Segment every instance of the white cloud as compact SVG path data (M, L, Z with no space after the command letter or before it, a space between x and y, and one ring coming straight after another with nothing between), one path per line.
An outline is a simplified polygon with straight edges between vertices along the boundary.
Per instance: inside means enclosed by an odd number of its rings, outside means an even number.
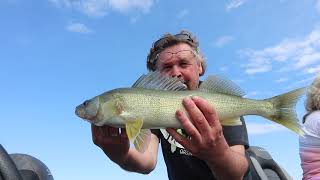
M320 27L316 27L311 33L302 38L298 39L286 39L275 45L270 47L265 48L261 50L245 49L240 51L240 54L247 58L248 58L248 63L242 66L247 74L253 74L267 72L271 71L272 69L276 69L282 71L290 71L297 70L306 72L308 68L313 65L320 62L320 52L319 54L320 46ZM274 65L275 62L278 65Z
M230 11L230 10L238 8L243 5L243 4L247 2L247 0L233 0L227 4L226 7L226 11Z
M177 16L178 19L182 19L183 18L189 14L189 10L185 9L184 9L180 11Z
M275 82L279 83L288 81L288 78L279 78L281 79L277 79Z
M320 53L314 52L315 53L307 54L303 54L300 59L295 66L295 67L300 68L304 67L319 61L320 59Z
M311 67L306 69L306 73L311 74L316 74L320 73L320 65L319 65L315 67Z
M295 81L288 86L285 87L285 89L290 90L295 89L293 88L301 87L301 85L304 85L309 84L316 78L316 74L312 75L310 77L297 81Z
M234 38L231 36L223 36L219 37L214 43L214 46L219 47L221 47L227 44L233 40Z
M257 91L251 91L253 92L245 93L247 94L243 97L248 98L253 97L261 93Z
M150 9L154 2L154 0L48 0L52 3L61 8L69 8L74 9L83 13L89 16L96 17L100 17L105 16L108 12L109 10L113 10L117 12L123 13L127 13L132 10L135 10L140 11L143 13L147 13Z
M228 67L227 66L223 66L218 69L221 71L227 71L228 69Z
M266 64L262 65L256 64L249 64L248 68L245 71L246 73L250 75L258 73L268 72L273 68L270 65Z
M243 96L246 98L252 98L262 93L258 91L252 91L247 93L245 93L247 94Z
M131 10L132 9L142 10L145 13L149 12L150 7L153 5L153 0L109 0L110 6L114 9L121 12L127 12Z
M276 124L265 124L251 123L247 123L246 128L247 126L248 134L253 135L258 135L270 133L282 131L286 131L287 129L284 127L280 125Z
M71 23L73 24L69 24L66 28L68 31L73 32L87 34L92 32L93 31L86 26L86 25L79 23Z
M238 84L240 84L246 81L243 79L235 79L233 80L232 81Z
M270 98L275 96L276 94L269 89L261 91L250 91L246 93L244 97L246 98L260 100Z

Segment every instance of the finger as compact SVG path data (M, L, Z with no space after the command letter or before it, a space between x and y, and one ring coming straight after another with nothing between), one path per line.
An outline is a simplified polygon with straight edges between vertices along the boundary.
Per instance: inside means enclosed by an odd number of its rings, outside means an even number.
M121 128L121 133L119 137L120 138L120 142L123 143L128 143L129 140L127 134L126 133L126 129L125 128Z
M100 147L104 146L104 145L109 143L111 142L110 139L106 138L107 136L108 138L108 127L106 126L99 126L91 125L92 135L92 139L94 143L95 144Z
M99 131L98 127L92 124L91 125L92 140L95 144L96 142L96 140L99 135Z
M101 132L102 131L104 135L102 136L101 137L101 142L103 142L105 144L120 144L121 142L121 138L119 134L119 130L120 129L109 126L102 126L101 128Z
M116 128L109 126L106 125L98 127L99 133L99 137L100 141L105 143L116 142L114 138L115 137L117 137L119 133L117 132L119 131L118 128Z
M111 137L115 137L119 136L119 128L117 128L109 127L108 130L109 134Z
M110 139L113 143L117 144L128 143L129 140L127 136L125 128L122 128L118 129L120 128L109 127L108 130L109 128L109 133L110 135L108 139Z
M209 131L210 127L208 123L203 114L193 101L188 97L183 99L183 104L191 119L193 123L197 129L200 133L201 134L203 134Z
M177 118L180 122L183 128L190 137L196 141L201 142L201 136L199 132L196 127L192 124L188 117L186 113L180 110L177 110L176 115Z
M91 125L91 130L92 136L93 136L97 134L97 126L96 126L92 124Z
M106 126L100 126L99 125L98 130L101 136L106 137L110 136L109 135L109 130L110 126L104 125Z
M121 135L119 135L123 138L129 138L127 136L126 129L125 128L121 128Z
M179 143L185 148L189 150L191 149L189 148L192 148L191 142L187 139L183 137L183 136L176 132L176 130L172 128L168 128L166 129L169 134Z
M217 121L219 121L219 118L217 112L215 110L212 106L212 105L208 103L209 102L199 97L195 96L193 96L192 99L196 105L203 114L205 117L205 118L210 126L214 126Z
M205 100L199 97L195 96L191 98L199 108L206 118L209 124L212 128L211 130L213 130L212 133L216 135L214 136L219 139L220 138L223 136L222 128L218 115L217 111Z

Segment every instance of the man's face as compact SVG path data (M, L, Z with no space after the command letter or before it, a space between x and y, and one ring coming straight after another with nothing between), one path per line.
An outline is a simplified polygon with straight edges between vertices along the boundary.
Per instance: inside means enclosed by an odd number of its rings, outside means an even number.
M166 48L159 54L158 59L156 65L156 69L162 74L170 76L179 78L184 84L186 84L189 90L193 90L197 88L199 83L199 76L202 72L202 67L199 61L195 55L192 49L188 44L184 43L180 43Z

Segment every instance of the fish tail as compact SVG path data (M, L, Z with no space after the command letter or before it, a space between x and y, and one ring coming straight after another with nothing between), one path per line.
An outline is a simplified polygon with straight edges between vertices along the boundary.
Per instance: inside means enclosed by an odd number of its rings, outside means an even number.
M281 124L301 136L305 134L304 133L303 131L295 110L295 107L299 99L305 92L306 88L304 87L277 96L264 100L271 103L273 107L273 113L269 114L267 118L270 119L275 122Z

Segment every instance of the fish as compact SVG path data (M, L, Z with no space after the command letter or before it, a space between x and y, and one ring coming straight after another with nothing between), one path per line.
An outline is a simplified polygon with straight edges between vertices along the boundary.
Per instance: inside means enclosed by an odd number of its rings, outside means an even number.
M194 90L188 90L186 85L182 81L177 78L165 76L156 71L143 74L131 87L125 88L118 88L107 91L86 101L76 107L75 112L77 116L97 126L107 125L118 128L125 128L128 138L139 152L144 152L148 146L151 134L151 129L158 129L163 130L167 128L183 129L182 125L176 118L175 113L177 109L185 110L182 104L182 99L186 97L198 96L207 100L215 109L222 125L227 126L237 126L242 124L239 117L249 115L257 115L282 125L301 136L304 134L298 119L294 108L300 97L304 94L306 87L299 88L283 94L266 99L260 100L251 99L243 97L245 94L240 87L231 81L218 75L213 75L209 76L200 84L198 89Z

